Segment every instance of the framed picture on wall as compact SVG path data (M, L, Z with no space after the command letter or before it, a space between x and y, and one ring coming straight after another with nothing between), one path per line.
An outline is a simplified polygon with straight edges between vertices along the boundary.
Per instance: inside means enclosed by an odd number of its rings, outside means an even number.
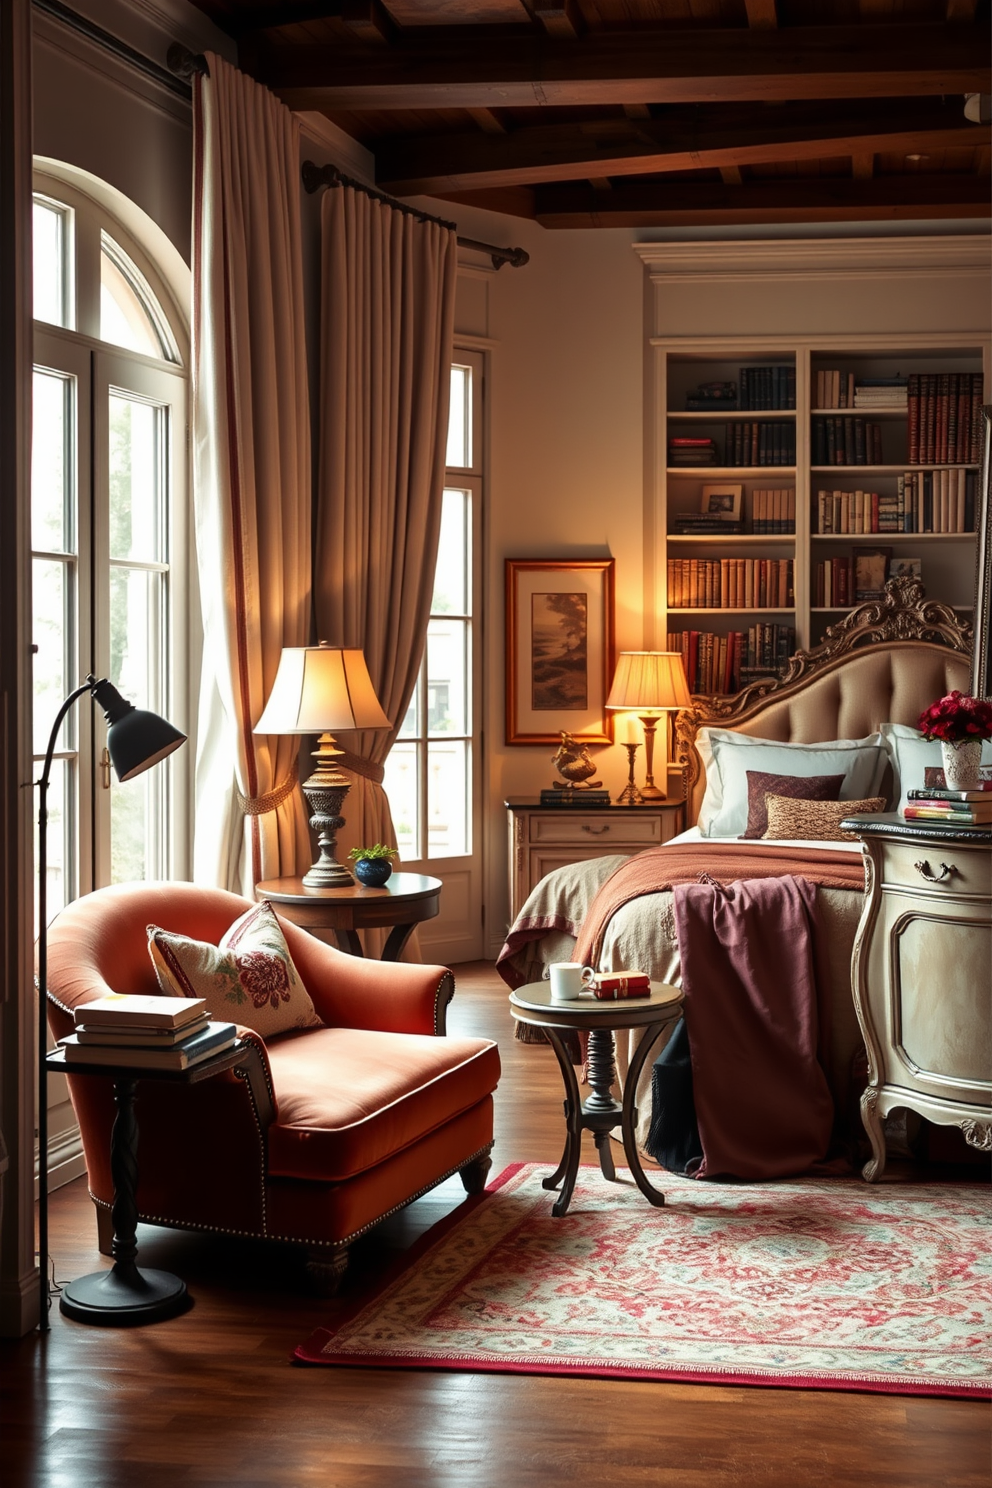
M852 550L853 562L854 592L855 602L860 602L883 596L885 583L888 575L888 565L892 555L892 547L855 548Z
M613 720L604 707L614 668L614 560L511 560L506 561L506 743L525 745L559 744L562 730L585 743L610 743L613 737Z

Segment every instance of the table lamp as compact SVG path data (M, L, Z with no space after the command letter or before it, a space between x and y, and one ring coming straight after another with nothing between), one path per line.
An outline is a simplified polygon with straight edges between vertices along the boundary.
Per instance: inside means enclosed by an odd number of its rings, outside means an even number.
M335 761L345 752L337 748L330 730L390 729L391 725L375 694L362 650L335 647L323 642L316 646L283 649L275 681L262 714L254 728L255 733L276 734L319 735L315 772L301 785L310 809L310 823L318 835L319 857L301 880L306 888L338 888L353 885L353 875L334 858L337 830L343 825L342 804L351 786L351 779L340 771Z
M691 705L691 699L680 652L621 652L611 688L605 706L610 709L633 712L639 717L644 729L645 745L646 782L639 792L643 801L665 800L667 792L654 784L653 761L655 734L659 717L668 712L676 712Z
M107 679L96 679L92 674L64 700L52 728L39 782L38 855L38 1051L39 1071L38 1094L40 1327L43 1332L49 1329L48 1242L48 1141L46 1084L47 1020L47 867L48 793L54 754L61 725L71 706L88 691L104 710L108 728L106 748L119 781L126 782L173 753L187 737L155 712L134 708Z

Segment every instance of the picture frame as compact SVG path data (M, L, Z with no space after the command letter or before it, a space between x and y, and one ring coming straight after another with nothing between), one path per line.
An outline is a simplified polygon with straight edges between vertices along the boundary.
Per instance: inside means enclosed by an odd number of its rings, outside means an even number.
M558 745L563 730L585 744L607 744L613 741L613 717L604 708L615 667L614 612L615 559L579 560L506 559L506 744L511 745Z
M729 521L740 521L742 513L743 486L739 484L717 483L710 483L702 485L700 510L703 514L720 517Z
M922 580L922 558L898 555L889 560L887 577L891 579L895 577L904 577Z
M852 550L854 599L855 603L882 597L888 572L888 565L892 555L892 547L856 547Z

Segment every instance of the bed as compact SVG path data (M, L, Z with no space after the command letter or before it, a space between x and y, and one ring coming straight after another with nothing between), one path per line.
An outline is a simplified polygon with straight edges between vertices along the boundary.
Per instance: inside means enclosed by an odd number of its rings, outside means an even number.
M656 979L682 985L682 966L676 922L677 892L668 882L688 883L715 862L714 885L773 871L778 852L783 872L816 879L817 989L823 1035L817 1056L829 1086L837 1132L853 1137L857 1129L857 1098L864 1083L864 1051L851 994L851 953L862 907L864 883L858 842L812 837L806 820L796 838L758 836L739 790L755 776L749 804L773 800L779 835L791 819L787 783L761 794L762 783L803 770L825 781L825 807L800 810L815 821L833 796L849 803L871 798L893 808L909 786L922 784L923 761L939 764L939 747L922 743L914 730L920 711L953 688L969 690L971 628L947 607L927 600L919 580L897 579L888 583L883 597L861 605L828 631L822 645L794 656L784 677L757 681L733 698L698 698L676 720L676 758L684 770L687 828L680 838L633 859L606 858L557 870L539 884L510 928L496 966L510 987L541 978L552 960L586 959L600 971L639 967ZM652 1117L652 1066L663 1041L659 1041L640 1077L637 1094L639 1146L644 1150ZM622 1081L638 1037L633 1031L617 1045L617 1069ZM851 746L853 752L877 751L873 764L859 759L857 769L831 745ZM741 840L741 822L753 835Z

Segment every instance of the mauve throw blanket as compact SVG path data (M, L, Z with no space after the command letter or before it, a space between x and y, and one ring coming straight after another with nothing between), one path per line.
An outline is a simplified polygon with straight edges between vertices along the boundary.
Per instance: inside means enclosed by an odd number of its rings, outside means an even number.
M578 962L595 965L608 919L623 903L663 887L673 887L694 1100L703 1158L693 1176L761 1180L805 1173L827 1160L833 1124L833 1103L823 1065L829 1033L826 1023L827 995L817 996L817 980L826 989L825 970L818 969L815 886L863 888L861 855L814 848L803 852L778 846L747 848L745 857L731 845L698 843L651 850L628 861L601 889L582 928L574 956Z

